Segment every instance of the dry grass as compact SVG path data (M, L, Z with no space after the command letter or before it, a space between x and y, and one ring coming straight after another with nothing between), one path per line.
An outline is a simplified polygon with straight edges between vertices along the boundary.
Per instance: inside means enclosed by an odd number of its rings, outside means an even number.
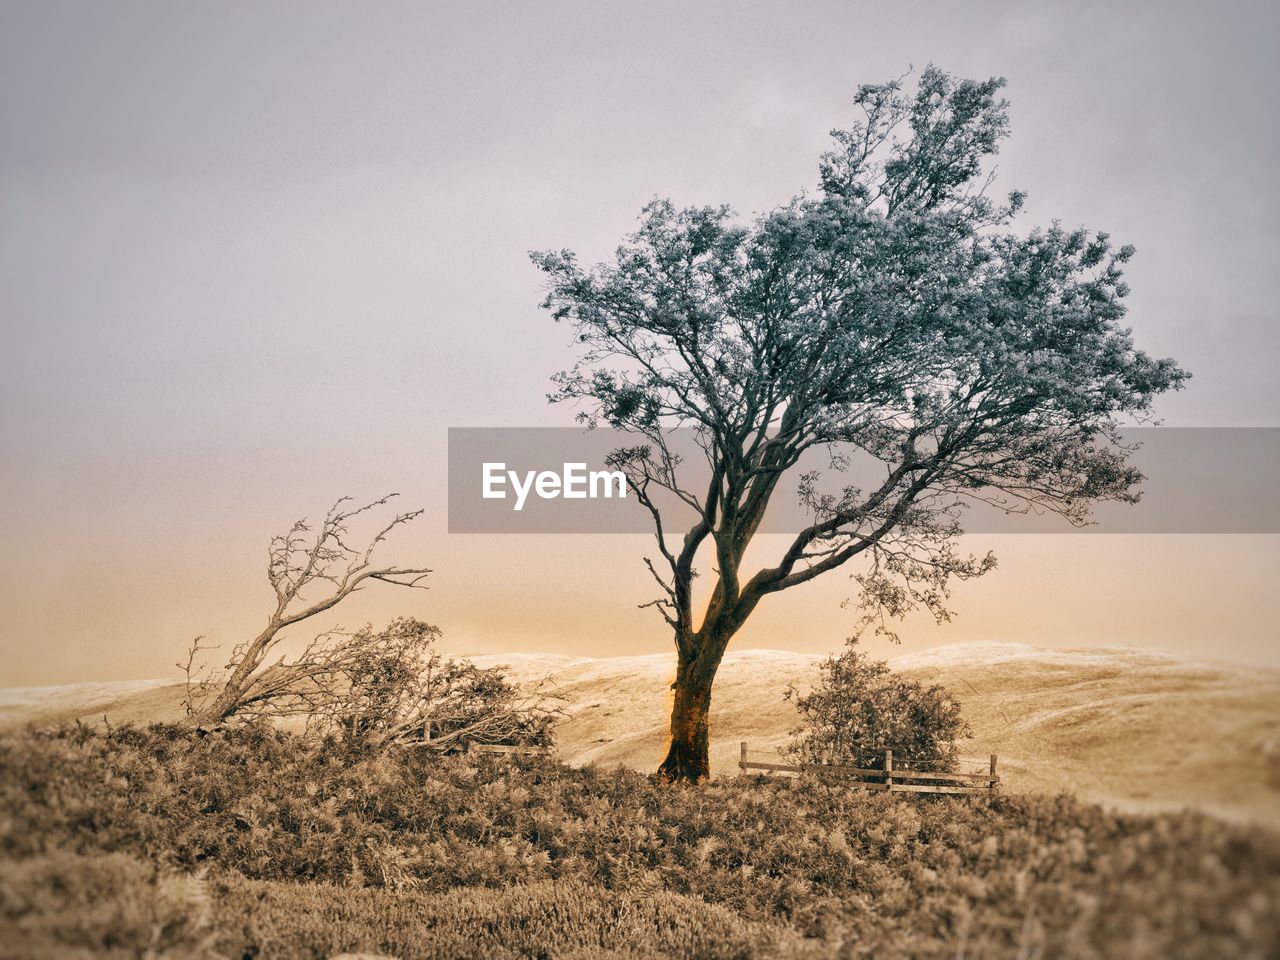
M911 679L944 684L961 702L975 735L960 751L978 759L997 752L1007 789L1017 792L1073 792L1082 798L1138 811L1195 807L1229 818L1280 825L1280 670L1213 662L1164 652L1121 647L1052 651L1016 644L952 645L896 658L890 665ZM555 674L571 699L571 719L558 729L562 755L570 763L620 764L643 771L652 769L663 750L672 658L659 656L586 659L529 656L481 658L510 664L513 677ZM794 706L781 698L788 683L804 688L816 678L818 656L765 650L729 653L717 681L713 710L712 770L735 774L739 740L749 741L754 752L782 745L796 720Z
M943 683L960 699L976 737L962 746L962 753L978 757L998 752L1008 790L1050 793L1072 790L1081 797L1137 811L1196 807L1228 818L1280 824L1280 670L1224 664L1161 652L1122 647L1051 651L1015 644L961 644L896 658L891 665L913 679ZM570 717L559 728L560 755L569 764L652 770L663 751L673 663L667 655L591 659L544 655L476 657L480 665L508 664L512 678L532 680L551 673L570 700ZM730 652L717 682L713 711L712 770L735 775L739 740L765 751L784 743L797 714L781 695L789 683L804 687L815 679L818 656L767 650ZM115 723L175 720L181 713L179 689L146 683L138 690L98 684L0 694L0 730L35 722L100 721L104 713Z
M359 948L408 957L958 957L1258 957L1275 955L1280 942L1280 835L1192 813L1129 816L1064 798L1006 796L992 800L870 794L814 779L722 778L707 785L670 787L630 771L571 768L546 758L470 757L312 741L260 726L199 739L183 728L160 726L98 734L84 727L0 737L0 957L200 957L206 946L219 956L322 957Z

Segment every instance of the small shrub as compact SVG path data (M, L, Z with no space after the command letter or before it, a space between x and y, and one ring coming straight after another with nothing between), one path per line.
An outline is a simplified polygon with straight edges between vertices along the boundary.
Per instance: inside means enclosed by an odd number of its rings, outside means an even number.
M836 762L881 769L886 751L893 751L896 765L910 763L921 769L948 771L955 769L957 739L972 735L962 717L959 702L941 685L928 686L894 675L886 663L859 652L853 639L845 653L819 664L820 680L812 691L802 696L793 686L785 695L796 703L801 723L791 731L792 740L785 750L786 755L802 763Z
M344 639L342 661L322 690L312 690L310 699L303 702L311 732L338 732L349 739L409 742L429 739L443 745L467 740L495 744L523 743L550 746L553 725L559 713L554 700L536 688L527 694L505 677L502 667L480 668L467 661L444 658L434 647L442 632L433 626L410 618L398 618L380 632L367 626Z

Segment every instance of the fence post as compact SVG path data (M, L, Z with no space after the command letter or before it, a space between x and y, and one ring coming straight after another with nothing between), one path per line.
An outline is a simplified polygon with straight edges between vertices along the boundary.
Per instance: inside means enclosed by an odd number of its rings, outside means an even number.
M746 767L748 747L747 742L740 742L740 760L739 764L740 770L745 771Z
M892 778L893 762L893 754L892 750L886 750L885 757L886 792L892 792L893 776Z
M991 754L990 759L989 775L991 779L989 786L989 790L993 794L999 793L999 783L997 777L997 754Z

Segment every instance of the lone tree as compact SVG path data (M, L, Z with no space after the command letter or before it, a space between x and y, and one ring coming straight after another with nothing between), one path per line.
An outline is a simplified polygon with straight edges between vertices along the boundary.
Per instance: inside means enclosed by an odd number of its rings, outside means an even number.
M1122 268L1133 248L1113 248L1106 234L1053 226L1019 235L1010 228L1025 196L987 197L994 176L982 169L1009 131L1003 79L959 80L930 66L911 95L898 81L860 88L854 100L861 116L821 158L819 189L743 225L726 206L679 209L655 199L610 263L584 270L570 251L532 253L533 262L550 278L544 306L572 326L582 353L575 367L558 375L552 400L581 403L581 418L632 433L640 442L613 455L640 503L652 513L660 559L646 561L663 591L654 603L673 631L678 658L668 753L659 772L675 781L708 776L708 717L713 681L727 645L762 599L861 558L860 597L868 623L924 606L942 621L949 580L978 576L995 562L956 552L961 506L980 499L1010 510L1050 510L1079 525L1097 500L1135 501L1141 474L1128 464L1119 421L1148 419L1153 398L1187 379L1175 363L1139 352L1126 328ZM787 472L793 473L808 519L772 565L744 571L743 557ZM883 464L883 479L872 489L822 493L815 474L794 469L807 449L828 448L836 468L858 450ZM706 488L688 489L667 432L692 427L711 473ZM695 562L705 547L715 575L700 620L694 610ZM672 498L694 512L682 537L671 528Z

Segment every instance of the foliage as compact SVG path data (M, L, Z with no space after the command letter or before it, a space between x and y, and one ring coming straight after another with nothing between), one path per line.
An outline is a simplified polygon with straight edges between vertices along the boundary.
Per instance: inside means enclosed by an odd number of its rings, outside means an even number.
M420 678L425 674L438 672L439 658L433 645L442 633L437 627L412 619L398 618L383 630L375 634L370 624L343 639L343 646L351 656L340 672L340 681L327 703L307 718L312 730L329 731L336 729L353 738L383 735L399 726L407 716L420 712L416 704Z
M177 871L159 869L121 854L53 854L21 861L0 878L0 931L7 920L19 933L7 940L10 947L21 946L23 960L84 956L185 958L242 956L255 948L265 958L320 958L352 953L429 960L501 960L546 956L554 943L554 956L593 960L602 956L647 958L692 957L731 960L770 950L786 956L822 956L793 934L780 926L745 921L730 910L687 895L662 893L619 894L581 881L544 880L493 890L462 889L437 894L408 889L383 890L251 880L230 872L209 883L209 933L192 920L202 915L189 901L191 878Z
M24 876L75 869L72 857L101 858L127 853L144 866L109 868L140 871L130 888L208 867L217 903L215 924L222 953L273 943L272 956L314 956L339 947L393 948L400 957L440 956L431 943L456 943L447 927L477 938L496 956L599 955L640 956L699 951L700 925L724 937L726 956L1063 956L1233 957L1274 955L1280 935L1280 838L1192 813L1130 816L1064 798L1004 797L993 801L866 794L838 784L746 777L675 789L629 771L572 770L545 758L443 756L412 749L368 750L336 738L317 742L248 724L201 740L182 727L120 728L106 735L75 729L0 738L0 873L8 944L25 957L18 935L36 937L136 935L149 924L177 916L142 893L110 892L100 913L78 910L91 894L52 886L38 899ZM65 898L79 918L56 919L50 896ZM420 945L409 931L441 917Z
M926 685L894 675L887 663L857 651L855 638L839 657L830 657L819 665L820 682L804 696L793 687L787 691L786 698L794 700L801 717L800 725L791 731L792 739L785 752L800 763L839 762L861 767L883 768L885 750L893 751L895 768L918 762L917 770L954 771L957 751L956 740L972 735L962 717L960 704L942 685Z
M40 856L0 864L0 957L33 960L98 957L210 960L226 954L214 949L216 938L213 895L203 872L185 873L164 869L123 853L80 855L54 850Z

